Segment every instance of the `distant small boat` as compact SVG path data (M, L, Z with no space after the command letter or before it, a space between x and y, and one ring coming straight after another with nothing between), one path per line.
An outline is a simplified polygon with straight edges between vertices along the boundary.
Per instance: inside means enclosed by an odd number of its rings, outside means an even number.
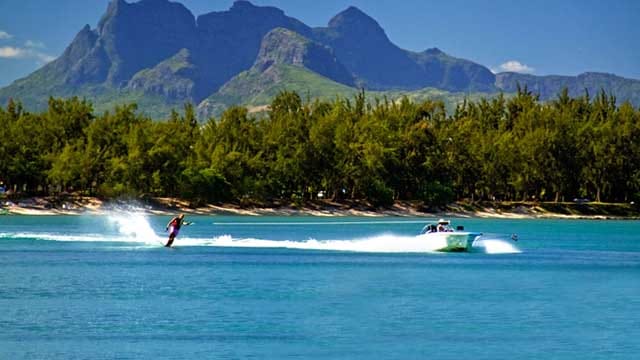
M418 238L423 239L433 245L436 251L449 252L461 252L470 251L475 240L482 236L482 233L464 231L464 227L459 226L454 230L448 220L441 219L436 223L428 224L423 229Z

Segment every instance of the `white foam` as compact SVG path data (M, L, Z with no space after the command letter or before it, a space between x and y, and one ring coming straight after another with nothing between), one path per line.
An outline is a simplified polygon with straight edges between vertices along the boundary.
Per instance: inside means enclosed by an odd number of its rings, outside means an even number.
M322 240L310 239L305 241L275 240L255 239L251 238L243 239L234 239L230 234L210 239L182 238L176 241L176 246L204 246L238 248L277 248L307 250L336 251L373 253L430 253L447 246L443 239L441 242L428 241L412 236L399 236L391 234L385 234L366 238L342 240ZM473 251L489 254L512 254L522 252L508 241L497 239L479 239L473 243Z
M176 240L175 246L200 246L246 248L278 248L308 250L339 251L379 253L409 253L432 252L445 246L446 244L434 242L426 242L414 236L399 236L391 234L384 234L360 239L318 240L310 239L304 241L256 239L252 238L242 239L234 239L230 234L209 239L181 237ZM125 212L121 214L114 214L109 217L110 221L118 226L118 231L125 236L128 241L139 239L148 244L155 244L163 240L154 233L147 218L142 214ZM380 222L367 221L369 222L328 222L334 224L375 224ZM302 223L293 223L308 225L317 224L326 225L326 222L306 222ZM246 225L268 224L266 223L253 222L251 223L235 223ZM267 223L271 225L284 225L288 226L293 224L273 223ZM407 221L388 221L385 223L403 223Z
M238 248L275 248L309 250L334 251L360 252L377 253L410 253L433 252L437 249L443 247L443 244L437 243L429 243L412 236L399 236L391 234L384 234L382 235L359 239L341 240L323 240L309 239L305 241L279 240L272 240L248 238L244 239L235 239L230 235L219 236L212 239L182 238L176 241L176 246L204 246Z
M521 253L521 251L513 244L506 240L498 239L492 239L490 238L486 239L480 238L474 242L473 247L474 251L479 251L483 252L487 254L512 254Z
M164 239L156 234L151 227L150 223L145 216L137 212L115 211L106 217L107 221L112 227L113 232L104 234L94 233L74 233L36 232L0 233L0 238L21 239L32 239L48 241L71 242L119 243L130 243L148 246L149 245L157 245L163 243Z
M6 233L0 234L0 238L23 239L33 239L50 241L73 242L108 242L117 241L117 239L112 237L105 237L104 235L94 234L88 234L68 235L52 233L40 233L22 232L20 233Z
M311 239L304 241L255 239L256 238L236 239L230 235L226 235L213 238L203 238L181 237L176 240L175 246L182 247L201 247L242 248L274 248L308 250L356 252L367 253L430 253L446 246L446 243L434 242L427 242L414 236L400 236L388 234L359 239L341 240L321 240ZM165 239L156 235L146 235L142 237L138 234L123 236L107 236L95 234L77 235L67 235L44 233L19 233L15 234L0 234L0 238L7 237L18 239L35 239L49 241L74 242L88 242L137 243L143 246L156 245L162 244ZM521 252L518 248L506 241L495 239L479 239L474 242L472 251L490 254L512 254Z
M128 242L139 242L147 244L156 244L161 242L164 240L156 234L152 228L148 219L142 214L134 212L117 212L108 216L109 222L116 227L117 232L122 235L122 239Z
M447 246L444 239L437 241L426 241L415 236L404 236L392 234L382 234L364 238L324 240L309 239L304 241L258 239L252 238L238 239L228 235L211 238L201 238L179 237L174 245L191 247L200 246L242 248L278 248L308 250L355 252L368 253L430 253ZM118 211L107 216L108 221L114 228L114 233L109 235L88 233L84 234L30 233L0 234L0 238L27 238L52 241L81 242L100 242L131 243L140 246L157 246L164 243L165 238L156 234L146 216L136 212ZM480 238L473 243L473 251L491 254L509 254L522 252L510 242L496 238ZM362 222L339 222L343 224L362 224ZM288 224L277 223L277 225L292 225ZM323 225L328 224L323 222L317 222ZM254 225L260 223L250 223Z

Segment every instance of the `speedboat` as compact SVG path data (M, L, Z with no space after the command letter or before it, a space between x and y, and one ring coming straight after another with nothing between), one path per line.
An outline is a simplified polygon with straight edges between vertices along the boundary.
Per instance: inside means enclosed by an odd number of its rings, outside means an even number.
M428 242L432 245L434 250L445 252L461 252L470 251L473 245L473 242L483 234L481 233L464 231L464 226L459 226L454 230L449 220L440 219L437 223L427 224L422 231L418 238Z

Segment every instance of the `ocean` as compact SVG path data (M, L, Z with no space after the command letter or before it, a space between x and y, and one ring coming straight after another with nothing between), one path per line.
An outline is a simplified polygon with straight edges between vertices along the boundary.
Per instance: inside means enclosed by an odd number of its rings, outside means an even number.
M186 216L195 225L183 228L174 249L163 248L164 228L170 217L115 212L104 216L0 216L0 359L508 359L636 359L640 353L640 221L452 219L454 223L485 234L470 253L438 253L414 237L430 219L416 218ZM519 235L519 242L509 240L514 233Z

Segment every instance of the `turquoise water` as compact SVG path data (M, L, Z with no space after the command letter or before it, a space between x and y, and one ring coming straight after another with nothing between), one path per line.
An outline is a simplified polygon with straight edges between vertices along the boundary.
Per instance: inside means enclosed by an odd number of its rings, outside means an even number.
M435 253L412 237L423 227L424 219L393 218L233 217L187 217L197 224L183 229L174 250L160 247L168 217L145 217L133 214L106 216L52 217L0 216L0 359L192 359L196 358L321 359L635 359L640 352L640 225L639 221L457 220L469 230L492 234L471 253L455 254ZM519 233L520 242L506 240L510 233Z

